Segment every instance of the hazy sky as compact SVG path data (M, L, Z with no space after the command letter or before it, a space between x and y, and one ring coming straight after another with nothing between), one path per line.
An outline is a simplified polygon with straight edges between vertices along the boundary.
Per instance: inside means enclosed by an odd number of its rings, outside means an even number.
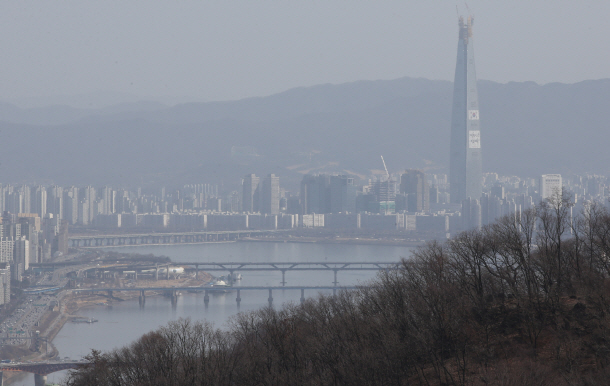
M0 99L11 100L26 97L88 93L100 90L135 94L146 97L191 97L198 100L223 100L273 94L293 87L360 80L391 79L406 76L448 80L453 78L457 36L456 3L465 14L464 2L420 0L386 1L279 1L250 0L210 1L21 1L4 1L0 8ZM476 19L474 33L478 78L498 81L572 82L610 77L610 1L542 1L511 0L507 1L469 0L468 4Z

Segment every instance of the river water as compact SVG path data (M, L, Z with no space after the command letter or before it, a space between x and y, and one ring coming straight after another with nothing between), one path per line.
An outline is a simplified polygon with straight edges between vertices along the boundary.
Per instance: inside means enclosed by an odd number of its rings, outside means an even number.
M112 307L102 306L80 310L80 315L97 319L98 323L88 324L67 323L55 338L54 343L62 357L77 359L90 353L91 349L108 350L123 346L148 332L179 318L189 317L195 320L206 320L222 328L230 318L238 313L259 308L268 304L268 291L242 291L240 307L238 311L234 293L211 295L208 307L204 306L203 293L183 293L178 299L176 306L172 307L169 298L148 296L144 308L139 307L138 299L114 302ZM367 245L256 242L238 242L233 243L184 244L172 245L117 247L107 249L115 252L162 255L170 257L174 262L343 262L399 261L401 257L409 257L413 247ZM333 271L286 271L286 285L331 286L334 279ZM243 272L240 284L244 286L279 286L282 279L281 272ZM375 277L375 271L338 271L339 286L363 284ZM273 295L275 307L280 307L282 303L300 300L300 290L274 290ZM61 382L66 372L57 372L48 376L48 382ZM33 375L29 375L12 385L34 385ZM305 291L306 298L316 295ZM211 272L219 276L227 273Z

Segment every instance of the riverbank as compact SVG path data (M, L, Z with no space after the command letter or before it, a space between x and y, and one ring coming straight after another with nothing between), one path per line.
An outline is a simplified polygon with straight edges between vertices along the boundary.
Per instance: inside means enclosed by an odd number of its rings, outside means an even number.
M34 362L50 360L60 357L60 353L52 342L66 324L76 318L81 317L80 312L89 308L98 307L111 307L113 303L131 299L138 298L140 293L138 291L120 292L121 287L115 286L116 290L112 298L104 293L75 293L69 290L62 291L58 296L58 304L52 309L47 310L39 320L38 330L41 342L38 352L32 352L31 346L5 346L0 350L0 354L3 359L9 359ZM190 286L204 286L212 280L212 276L205 272L199 272L198 279L188 276L166 280L139 280L136 286L129 288L162 287L166 288ZM19 372L4 372L4 385L10 385L25 378L28 374ZM162 291L148 291L146 297L163 296ZM118 280L116 283L106 283L110 286L125 284ZM97 283L89 283L92 285Z
M125 291L121 292L121 288L151 288L149 287L166 288L169 290L174 287L202 287L210 283L213 278L209 273L200 271L197 278L188 276L165 280L142 279L138 280L136 285L132 285L126 286L122 280L118 279L113 282L106 281L103 285L107 288L114 288L112 297L105 293L95 293L85 292L79 293L70 291L62 300L60 307L60 311L55 316L54 320L46 335L47 339L52 340L59 333L66 322L78 317L83 317L77 313L85 309L96 307L111 307L113 303L138 298L141 292L135 291ZM163 291L148 291L146 297L163 296ZM91 285L80 288L94 288L99 283L88 283Z

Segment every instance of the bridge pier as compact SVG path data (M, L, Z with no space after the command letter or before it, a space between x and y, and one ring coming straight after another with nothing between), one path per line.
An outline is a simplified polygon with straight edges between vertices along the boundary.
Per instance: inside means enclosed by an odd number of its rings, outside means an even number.
M108 290L107 292L109 297L112 298L113 298L113 292L112 290Z
M241 300L240 291L240 289L237 289L237 294L236 301L238 309L239 309Z
M155 280L158 280L158 276L159 272L158 266L159 265L155 264Z
M300 301L302 305L305 301L305 294L304 296L305 289L301 289L301 296Z
M204 304L206 308L207 308L207 307L209 303L209 295L208 290L205 290L204 295Z
M46 384L47 377L46 375L34 374L34 376L35 386L45 386Z
M145 304L145 292L143 289L140 293L139 299L139 303L142 308Z
M197 281L198 277L198 264L195 264L195 278Z
M285 280L285 276L286 270L284 269L281 270L282 274L282 283L281 281L282 286L285 286L286 282Z
M334 273L334 283L333 281L334 286L337 286L338 284L337 277L338 269L333 269Z
M178 297L177 292L176 290L172 290L171 293L171 301L172 307L176 308Z
M169 270L170 265L168 264L166 267L166 280L169 280L170 278L170 268Z
M269 289L269 295L268 299L269 305L271 308L273 304L272 289Z

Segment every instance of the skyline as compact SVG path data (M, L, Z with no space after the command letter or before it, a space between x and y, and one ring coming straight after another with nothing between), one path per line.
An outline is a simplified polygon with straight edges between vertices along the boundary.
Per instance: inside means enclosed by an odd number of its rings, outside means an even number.
M448 37L455 33L456 4L448 2L403 4L398 2L379 4L353 2L349 8L338 2L318 4L277 4L270 2L218 4L176 4L150 3L144 8L138 4L77 2L55 3L33 1L6 4L1 19L4 70L0 76L0 100L19 102L23 105L41 103L30 98L104 92L118 98L152 99L170 104L189 101L217 101L275 94L289 89L327 83L336 84L361 80L394 79L407 76L443 80L452 80L453 40ZM553 7L522 1L505 4L491 4L476 0L470 2L470 13L460 3L459 12L477 16L478 50L486 55L478 59L481 70L478 78L498 82L521 81L573 83L588 79L610 78L603 50L610 32L604 17L610 10L610 5L600 2L554 2ZM570 46L571 55L565 55L565 46Z

